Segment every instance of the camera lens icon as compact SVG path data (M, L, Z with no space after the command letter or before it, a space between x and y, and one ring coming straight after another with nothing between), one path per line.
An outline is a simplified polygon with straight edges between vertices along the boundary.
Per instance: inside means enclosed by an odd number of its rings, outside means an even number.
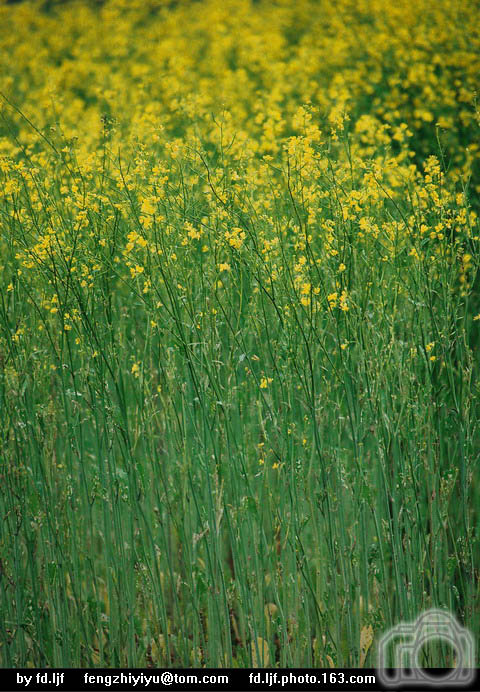
M452 614L444 610L432 609L423 613L414 622L401 623L390 630L381 638L378 649L377 670L380 681L387 687L408 687L420 684L429 687L444 687L447 683L451 687L461 687L469 685L473 680L475 673L475 655L473 635L458 623ZM431 674L422 660L422 652L434 642L454 652L455 660L450 668L445 668L445 675ZM431 666L438 669L440 663L434 660Z

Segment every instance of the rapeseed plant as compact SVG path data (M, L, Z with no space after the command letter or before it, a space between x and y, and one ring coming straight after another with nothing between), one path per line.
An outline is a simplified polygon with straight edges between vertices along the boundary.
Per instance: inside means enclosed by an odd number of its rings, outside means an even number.
M0 447L2 494L0 659L4 666L371 666L372 642L387 628L432 606L448 608L478 636L478 484L474 476L479 456L478 320L479 164L477 89L480 63L479 11L475 1L299 0L131 1L43 3L0 3L0 286ZM446 654L434 665L452 665Z

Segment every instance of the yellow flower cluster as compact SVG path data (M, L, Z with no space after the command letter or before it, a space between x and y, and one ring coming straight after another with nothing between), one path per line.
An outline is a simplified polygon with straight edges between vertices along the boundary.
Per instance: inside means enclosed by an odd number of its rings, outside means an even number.
M206 0L202 3L110 0L104 3L66 2L47 8L40 2L0 5L0 82L7 128L0 140L0 201L11 230L1 249L11 262L4 289L13 291L12 275L22 276L53 320L62 295L72 303L58 313L62 321L79 310L72 287L85 292L108 289L119 293L131 290L143 297L149 320L157 325L164 301L153 300L171 278L180 293L192 291L200 272L213 297L242 283L242 276L254 277L252 303L268 295L288 320L297 304L309 314L352 311L368 282L359 287L360 267L403 266L397 277L399 295L406 295L405 274L426 271L435 281L446 268L456 273L459 294L467 296L473 279L477 216L464 190L479 191L477 176L480 163L476 93L480 62L480 38L475 30L476 4L401 0L393 5L385 0L327 2L274 0Z

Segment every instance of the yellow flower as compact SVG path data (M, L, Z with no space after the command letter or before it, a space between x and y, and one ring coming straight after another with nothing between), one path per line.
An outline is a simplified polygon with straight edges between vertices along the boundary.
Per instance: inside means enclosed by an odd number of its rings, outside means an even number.
M144 267L140 265L135 265L135 267L130 267L130 273L132 277L133 278L134 278L138 275L144 272Z
M242 229L234 227L231 232L226 230L225 236L231 246L238 250L240 249L244 241L246 236L245 232Z
M327 296L327 299L330 307L332 308L336 306L337 301L338 297L338 293L337 292L333 292Z

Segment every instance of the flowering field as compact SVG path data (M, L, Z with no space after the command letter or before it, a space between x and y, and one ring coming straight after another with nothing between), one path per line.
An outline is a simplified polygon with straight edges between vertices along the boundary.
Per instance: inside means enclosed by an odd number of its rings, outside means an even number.
M124 0L61 2L0 2L0 575L0 663L4 666L373 666L376 641L386 629L433 606L447 608L479 637L479 413L480 302L479 285L480 140L479 136L480 8L475 0L316 0ZM452 666L449 652L439 651L426 663Z

